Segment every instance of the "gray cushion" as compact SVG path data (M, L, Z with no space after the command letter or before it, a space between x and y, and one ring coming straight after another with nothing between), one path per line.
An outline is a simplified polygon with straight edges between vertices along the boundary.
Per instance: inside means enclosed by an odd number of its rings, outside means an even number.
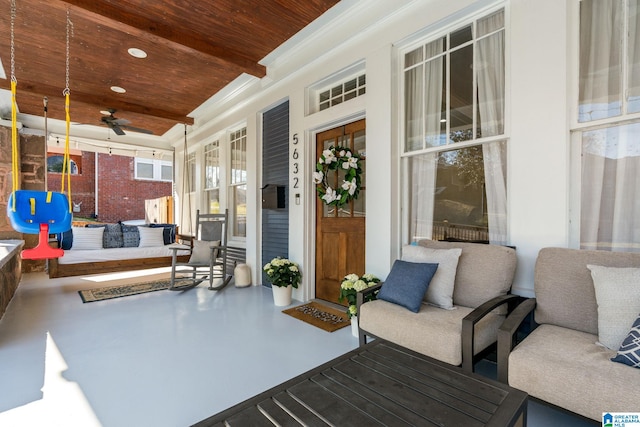
M403 247L402 252L402 260L412 262L434 263L439 265L427 289L424 299L426 302L445 309L453 309L453 296L456 273L459 257L462 251L460 248L444 249L434 249L416 245L408 245Z
M621 268L597 266L590 264L586 267L590 270L593 279L598 307L598 338L600 343L612 350L617 350L621 345L629 330L640 311L640 268Z
M123 241L122 230L120 224L116 223L117 224L88 224L87 227L92 228L97 228L101 227L104 228L103 241L103 248L118 248L123 247Z
M601 422L602 412L627 412L640 408L640 399L637 388L640 383L640 369L635 369L609 360L616 352L595 344L597 339L596 335L551 325L540 325L517 346L509 357L509 366L508 381L511 386L523 390L532 396Z
M188 263L194 265L209 265L212 254L211 247L216 246L220 246L220 241L213 241L193 240L193 247L190 259L189 259Z
M562 326L596 335L598 331L598 319L597 306L593 281L586 264L599 265L613 267L640 267L640 253L634 253L582 250L562 248L543 248L538 254L535 270L535 288L536 302L535 319L537 323L544 323Z
M640 315L635 321L627 336L624 340L617 353L616 357L612 358L611 361L622 363L636 368L640 368Z
M381 300L375 300L362 305L359 314L359 326L364 330L378 337L395 343L441 361L459 366L462 362L461 336L462 332L462 319L471 312L472 308L458 306L453 310L446 310L426 304L422 305L419 313L413 313L400 306ZM491 313L477 323L474 331L475 335L474 354L477 354L495 341L498 328L504 320L504 316Z
M105 231L103 237L103 248L118 248L123 247L124 242L123 241L122 230L120 224L107 224L105 227Z
M123 247L138 247L140 239L139 231L138 230L138 226L132 225L121 224L122 231L123 237Z
M445 242L429 240L420 240L419 245L430 248L441 249L461 248L462 252L459 258L454 288L453 301L454 305L459 305L474 308L495 297L507 294L511 287L516 269L516 253L513 248L497 245L460 242Z
M413 312L418 312L430 282L438 268L438 264L408 262L400 260L396 260L393 265L391 270L379 292L377 298L383 300L403 306Z

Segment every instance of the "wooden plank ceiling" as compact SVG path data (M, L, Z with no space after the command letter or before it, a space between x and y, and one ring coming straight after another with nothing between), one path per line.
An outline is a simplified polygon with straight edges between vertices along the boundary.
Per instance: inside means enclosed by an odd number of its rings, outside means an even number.
M177 0L150 1L146 0L16 0L17 11L15 19L15 72L18 83L17 103L20 113L43 116L43 97L48 97L48 118L65 120L63 92L65 87L66 33L67 10L73 25L70 45L70 68L71 120L80 124L103 125L101 111L113 109L115 118L129 120L128 126L151 131L154 135L162 135L177 123L194 123L187 115L209 98L243 73L262 78L267 70L258 62L276 48L334 5L339 0L215 0L192 2ZM0 40L0 56L7 80L0 79L0 88L10 89L10 0L4 0L0 20L3 36ZM143 59L135 58L127 53L128 48L142 49L149 55ZM114 93L111 86L123 87L127 93Z

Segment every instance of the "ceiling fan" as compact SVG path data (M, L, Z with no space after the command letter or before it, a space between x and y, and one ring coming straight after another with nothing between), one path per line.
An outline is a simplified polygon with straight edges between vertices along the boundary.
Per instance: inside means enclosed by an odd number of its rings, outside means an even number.
M107 125L111 129L118 135L125 135L124 130L128 130L134 132L149 134L153 134L153 132L149 130L135 127L128 125L132 122L126 119L117 118L113 115L117 112L115 109L108 109L102 114L106 114L101 118L101 122Z

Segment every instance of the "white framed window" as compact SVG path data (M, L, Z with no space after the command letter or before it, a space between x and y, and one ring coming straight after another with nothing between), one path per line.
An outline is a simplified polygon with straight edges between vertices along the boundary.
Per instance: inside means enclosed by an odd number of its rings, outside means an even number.
M246 213L247 169L246 165L247 145L247 140L246 127L229 133L230 161L230 166L229 170L230 176L229 182L230 212L230 223L231 236L237 238L246 238Z
M173 166L172 162L163 160L151 159L136 157L134 163L135 175L135 179L161 181L173 181Z
M577 107L572 126L572 191L580 199L574 201L576 215L572 218L580 225L572 228L572 242L581 248L617 251L640 251L640 185L640 126L640 29L639 0L581 0L580 7L579 50Z
M406 240L451 238L472 241L486 241L503 244L507 242L506 155L508 137L505 131L505 105L506 97L504 9L501 9L399 50L404 100L402 112L404 180L407 218L404 228L408 234Z
M205 183L204 187L206 208L208 213L220 213L220 144L219 139L206 145L204 149L204 163Z

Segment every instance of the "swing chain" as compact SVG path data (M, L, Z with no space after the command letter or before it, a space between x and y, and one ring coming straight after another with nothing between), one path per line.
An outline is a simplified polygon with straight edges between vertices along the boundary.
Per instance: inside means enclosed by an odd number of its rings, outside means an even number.
M69 82L70 78L70 36L73 37L73 23L70 17L70 11L71 10L67 9L66 32L66 60L65 67L66 65L65 73L66 71L65 78L65 88L63 91L63 95L66 95L70 94Z
M16 0L11 0L10 23L10 60L11 64L10 65L11 81L17 84L17 80L15 76L15 52L14 31L14 27L16 16Z

